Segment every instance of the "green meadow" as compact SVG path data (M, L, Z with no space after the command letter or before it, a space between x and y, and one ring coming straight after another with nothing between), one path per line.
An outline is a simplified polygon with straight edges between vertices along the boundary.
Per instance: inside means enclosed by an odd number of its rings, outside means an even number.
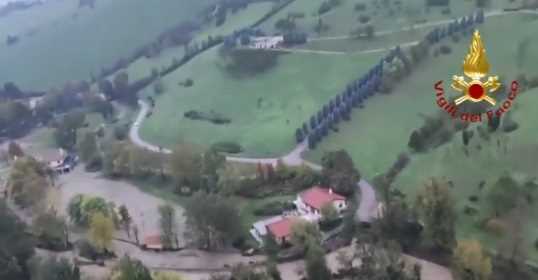
M347 83L365 72L380 59L380 54L364 55L329 55L289 53L281 54L275 67L252 77L238 78L229 74L228 70L224 69L224 63L216 47L204 53L169 75L163 78L167 90L163 95L156 98L156 108L151 117L144 122L141 128L141 135L146 141L166 147L172 147L180 141L196 143L206 147L218 141L235 141L244 147L246 156L274 156L283 154L293 148L295 129L305 121L327 101L342 90ZM195 121L184 118L183 114L190 110L209 112L213 111L233 120L229 125L217 125L203 121ZM194 79L194 86L187 89L177 84L187 78Z
M387 1L377 0L361 0L357 1L341 0L339 5L333 8L328 12L318 16L318 10L321 4L325 0L297 0L281 11L261 26L262 29L271 33L276 33L275 24L279 19L284 18L291 12L301 12L305 14L305 17L301 19L296 19L296 25L298 30L307 32L314 37L325 37L347 35L360 24L357 18L361 15L367 15L371 17L370 22L378 31L385 30L398 30L403 26L410 26L414 24L427 21L427 22L464 16L469 14L476 8L475 1L468 0L450 1L450 13L447 14L443 13L444 7L437 7L425 8L424 0ZM519 0L512 2L504 0L492 0L486 10L493 10L518 6L523 2ZM318 34L314 31L314 27L318 22L320 17L329 28L324 32ZM366 9L362 11L355 11L355 5L359 3L365 4Z
M483 180L490 186L504 173L511 174L521 180L534 179L538 169L534 162L538 155L538 125L535 121L538 111L538 90L531 90L518 96L512 109L512 117L519 125L519 129L510 133L498 132L492 133L490 141L481 140L476 134L469 145L470 155L465 157L460 132L451 141L429 152L421 154L412 154L410 164L397 178L394 185L407 195L409 200L413 201L417 191L431 177L442 177L454 182L453 193L460 219L458 221L458 238L478 238L487 243L491 249L495 249L497 239L478 227L479 220L487 214L480 212L476 218L463 214L464 207L471 205L485 211L485 206L481 201L473 205L467 199L472 195L480 195L477 185ZM444 80L444 87L448 95L454 94L449 87L451 75L462 72L462 61L468 50L471 36L466 36L456 43L449 39L441 44L452 46L452 53L429 59L395 87L392 94L379 95L367 100L363 109L355 111L352 115L352 121L341 125L339 133L330 134L315 150L308 153L307 158L314 161L319 161L324 151L343 148L349 152L364 177L370 180L377 175L386 171L395 160L399 153L409 151L407 145L411 132L423 124L423 116L434 114L439 110L435 103L433 84L439 80ZM491 67L490 73L512 80L520 73L525 73L529 76L536 76L538 72L532 58L538 57L538 18L534 15L507 15L490 19L479 28L486 47ZM526 229L525 229L529 248L538 236L538 225L536 218L537 209L532 209ZM538 260L538 253L530 249L532 260ZM507 149L497 147L497 140L506 145Z
M109 66L121 57L125 57L137 48L155 39L158 34L181 21L191 19L197 16L197 12L214 0L162 0L158 2L143 0L130 0L96 1L95 9L84 8L78 10L78 1L70 0L68 1L49 1L43 5L23 11L13 13L6 17L0 19L0 37L5 39L7 35L18 35L21 41L8 47L3 41L0 45L0 76L3 81L14 81L23 88L32 89L44 89L61 84L67 80L88 79L93 71L96 75L103 66Z
M197 32L192 42L200 42L207 39L210 36L224 35L231 34L234 30L238 30L252 24L261 18L268 12L270 11L272 4L268 2L250 3L247 8L238 11L234 14L229 14L223 25L216 27L214 21L204 26L201 31ZM135 80L147 77L153 68L160 69L169 66L175 58L179 60L184 56L184 47L167 48L157 56L149 58L143 57L134 62L125 69L129 75L130 79Z

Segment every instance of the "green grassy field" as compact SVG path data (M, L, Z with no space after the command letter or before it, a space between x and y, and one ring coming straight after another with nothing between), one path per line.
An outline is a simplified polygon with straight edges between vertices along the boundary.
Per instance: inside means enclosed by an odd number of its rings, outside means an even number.
M226 35L245 27L255 22L259 19L271 9L272 4L267 2L252 3L245 9L237 11L235 14L229 14L224 24L216 28L214 21L207 25L195 35L194 42L199 42L207 39L208 36ZM148 58L142 57L127 67L126 71L129 75L130 79L135 80L145 77L150 73L153 68L161 70L161 68L169 66L175 58L179 60L184 56L184 47L183 47L165 49L159 56Z
M78 1L50 1L43 5L24 11L14 13L0 20L0 34L4 39L7 34L20 36L21 40L16 44L8 47L3 41L0 45L0 75L4 81L14 81L23 88L44 89L60 84L68 80L89 78L91 72L98 73L102 66L109 66L119 58L127 55L135 49L152 40L162 31L182 21L194 18L200 10L214 0L162 0L157 4L152 1L138 0L97 1L94 9L77 9ZM33 30L34 34L30 36L24 35Z
M513 108L513 119L519 123L519 129L509 134L499 132L492 135L491 142L480 141L477 136L470 142L471 156L465 157L460 133L456 135L450 142L426 154L413 154L410 165L399 175L394 185L407 194L409 199L413 200L417 191L429 177L445 177L454 182L454 195L460 219L458 221L458 238L479 238L495 250L497 240L477 227L478 219L463 214L463 208L470 204L467 198L471 195L477 195L479 182L485 179L487 187L495 182L502 173L508 172L522 179L533 178L538 171L535 161L538 156L538 146L535 140L538 136L538 125L534 120L537 114L538 90L532 90L519 96ZM431 114L440 110L436 107L433 87L434 81L443 80L446 94L450 95L449 84L451 75L462 72L461 62L468 49L470 37L467 36L457 44L451 43L453 54L430 59L394 89L392 94L384 96L377 96L367 101L365 108L352 114L353 121L342 125L341 132L331 135L323 141L317 150L310 152L306 157L318 162L324 151L343 148L349 151L359 169L366 178L371 180L374 176L387 170L394 161L399 152L408 151L407 144L411 131L419 127L423 121L421 115ZM538 74L538 70L532 62L534 57L538 57L538 19L534 16L513 15L488 19L487 24L480 29L488 54L491 66L491 74L498 74L511 80L519 73L526 73L531 76ZM538 236L538 226L536 212L533 208L526 228L529 248ZM497 139L508 144L507 152L497 149ZM532 260L538 260L538 252L530 249ZM521 47L523 41L528 43L526 47Z
M141 136L152 143L168 147L172 147L181 140L207 146L219 141L236 141L242 145L247 155L258 156L270 156L279 155L288 151L293 147L295 129L323 104L340 91L350 81L358 76L379 60L379 55L327 55L305 54L282 54L276 67L254 77L239 79L231 76L222 66L222 61L218 54L218 50L215 48L199 56L163 79L167 87L167 92L156 100L156 109L152 117L146 120L141 127ZM233 123L226 125L215 125L208 122L194 121L184 118L183 114L190 110L197 110L205 112L215 111L231 119ZM193 78L194 86L190 88L183 88L177 84L187 78Z
M468 50L471 37L465 36L457 45L450 40L445 41L447 45L452 46L452 54L429 59L404 80L388 95L379 95L366 101L364 109L353 111L351 122L341 124L341 132L330 134L316 150L308 153L307 158L318 162L324 151L340 148L347 149L365 176L370 179L380 172L384 172L396 158L398 153L406 150L409 137L412 130L419 127L422 123L422 115L430 114L438 110L435 104L433 85L437 80L445 80L445 88L449 89L449 81L452 75L463 71L461 63ZM479 28L485 42L491 66L491 73L513 78L518 73L538 73L531 59L520 59L521 55L529 58L538 56L538 41L535 37L538 32L538 21L534 15L509 15L488 19L487 23ZM524 41L529 41L526 53L518 55L518 44ZM514 42L509 44L503 42Z
M411 31L405 31L389 34L380 35L370 39L363 38L359 39L342 38L338 37L331 39L324 39L312 40L305 44L298 47L298 48L303 49L330 51L353 52L370 51L368 50L382 49L397 45L420 40L432 29L428 28L424 28L422 29L418 29Z
M442 14L442 7L432 7L427 11L422 0L413 0L399 1L403 4L399 5L394 0L386 1L389 4L385 7L382 1L358 0L360 1L341 0L341 4L321 16L323 22L329 25L329 29L325 32L319 35L314 32L314 27L318 22L319 18L317 14L318 9L323 0L296 0L295 2L276 14L273 18L262 25L262 29L272 33L277 32L274 26L277 20L285 17L291 12L301 12L305 13L305 18L296 20L297 29L303 31L307 32L314 37L320 36L322 37L340 35L348 35L350 31L360 25L358 21L359 15L369 15L371 18L371 24L378 30L397 30L402 26L409 26L415 23L423 21L433 21L443 19L449 19L455 17L460 17L468 14L476 8L475 1L450 1L450 14ZM518 6L522 1L518 0L511 2L504 0L492 0L487 8L490 10ZM366 4L366 10L362 11L355 11L354 6L358 3L362 3ZM379 9L374 4L375 2L379 2ZM392 14L388 11L393 10Z

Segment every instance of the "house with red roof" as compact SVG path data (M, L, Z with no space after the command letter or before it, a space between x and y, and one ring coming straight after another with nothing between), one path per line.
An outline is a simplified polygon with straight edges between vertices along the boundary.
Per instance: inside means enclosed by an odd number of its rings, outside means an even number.
M291 228L294 220L289 217L284 217L284 218L278 221L271 223L267 225L267 230L268 234L270 234L279 245L282 245L290 241L292 233Z
M341 195L335 193L329 188L323 188L319 186L316 186L304 191L299 194L294 202L296 206L298 213L307 219L313 222L321 220L321 208L328 204L332 204L336 210L340 213L347 209L347 203L345 197Z
M163 244L162 246L161 236L158 234L154 234L152 235L148 235L144 237L144 239L143 248L149 250L160 251L164 249Z

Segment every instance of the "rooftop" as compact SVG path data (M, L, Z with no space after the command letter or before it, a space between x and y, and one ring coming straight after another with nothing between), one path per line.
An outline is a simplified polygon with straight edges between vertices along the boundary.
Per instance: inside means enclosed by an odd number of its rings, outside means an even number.
M273 223L267 225L268 230L274 237L279 238L287 237L291 235L291 230L292 220L288 218L283 218L283 219Z
M320 210L325 204L340 200L345 200L345 197L342 196L333 192L332 189L324 188L319 186L315 186L305 191L300 194L300 196L304 203L316 209Z

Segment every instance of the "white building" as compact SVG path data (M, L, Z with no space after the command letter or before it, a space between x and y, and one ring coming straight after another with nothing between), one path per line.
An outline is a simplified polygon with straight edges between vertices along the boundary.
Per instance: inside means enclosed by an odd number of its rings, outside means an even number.
M258 49L271 49L276 48L281 44L282 44L284 40L283 36L265 36L263 37L255 37L251 39L251 47Z

